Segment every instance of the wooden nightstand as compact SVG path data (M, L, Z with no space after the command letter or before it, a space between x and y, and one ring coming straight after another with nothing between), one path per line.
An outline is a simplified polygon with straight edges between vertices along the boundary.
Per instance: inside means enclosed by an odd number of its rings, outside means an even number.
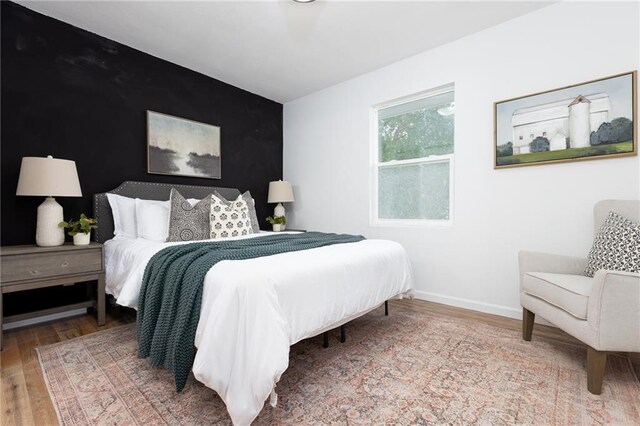
M97 319L98 325L105 325L105 282L103 248L102 244L93 243L83 246L75 246L70 243L55 247L39 247L34 245L4 246L0 248L0 351L2 347L2 324L70 310L88 307L94 307L97 312ZM93 300L2 318L2 294L55 286L64 285L97 280L96 296Z

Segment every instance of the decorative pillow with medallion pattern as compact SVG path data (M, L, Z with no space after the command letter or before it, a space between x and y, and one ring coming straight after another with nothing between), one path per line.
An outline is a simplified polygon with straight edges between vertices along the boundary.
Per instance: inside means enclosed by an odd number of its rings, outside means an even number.
M251 224L249 209L246 199L241 195L235 201L230 201L218 196L214 193L211 200L210 223L210 238L213 239L246 235L254 233Z
M630 220L611 211L601 227L599 232L596 236L591 250L589 254L587 266L585 270L584 275L592 277L598 269L602 269L632 272L640 272L640 224L635 223Z
M168 236L167 242L188 241L194 241L208 239L210 234L210 228L209 217L211 206L212 194L206 197L193 205L186 199L174 188L172 188L170 199L170 212Z

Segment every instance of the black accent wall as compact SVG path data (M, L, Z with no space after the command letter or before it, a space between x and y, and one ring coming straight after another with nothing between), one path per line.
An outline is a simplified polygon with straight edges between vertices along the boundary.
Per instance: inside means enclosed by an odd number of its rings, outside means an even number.
M65 219L83 213L92 214L92 194L113 189L125 180L133 180L228 187L250 190L255 199L258 216L262 222L272 209L267 203L268 182L282 178L282 105L278 103L35 12L11 2L1 1L1 245L35 243L36 208L44 199L40 197L19 197L15 195L22 156L47 156L75 160L83 193L83 198L57 198L65 212ZM146 173L146 110L150 110L219 126L221 130L222 180L153 175ZM71 299L61 288L5 298L5 315L36 307L44 299Z
M258 217L262 221L273 208L266 203L269 180L282 179L282 105L278 103L35 12L14 3L1 1L1 245L35 243L36 208L44 199L40 197L17 197L15 193L22 156L52 156L76 161L83 198L57 198L64 209L66 218L92 212L92 194L112 189L125 180L133 180L228 187L250 190L256 201ZM146 174L146 113L148 109L221 127L222 179L189 178Z

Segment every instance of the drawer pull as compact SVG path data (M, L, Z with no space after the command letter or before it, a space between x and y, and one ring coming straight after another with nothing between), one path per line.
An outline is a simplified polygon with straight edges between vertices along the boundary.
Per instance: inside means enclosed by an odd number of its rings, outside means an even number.
M30 271L31 275L36 276L37 276L41 274L40 271L36 270L32 270Z
M66 261L62 263L61 266L62 267L64 268L68 266L69 265L68 261Z

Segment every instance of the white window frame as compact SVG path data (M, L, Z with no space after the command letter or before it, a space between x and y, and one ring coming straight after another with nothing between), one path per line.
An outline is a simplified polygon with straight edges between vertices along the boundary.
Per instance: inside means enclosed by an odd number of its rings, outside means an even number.
M384 162L379 162L378 115L379 110L455 91L454 83L437 88L374 105L370 108L370 162L371 166L370 181L370 226L375 227L453 227L454 211L454 189L455 131L454 134L454 154L436 155L406 160L395 160ZM445 220L421 219L382 219L378 217L378 194L379 172L380 168L417 164L431 164L449 161L449 218Z

